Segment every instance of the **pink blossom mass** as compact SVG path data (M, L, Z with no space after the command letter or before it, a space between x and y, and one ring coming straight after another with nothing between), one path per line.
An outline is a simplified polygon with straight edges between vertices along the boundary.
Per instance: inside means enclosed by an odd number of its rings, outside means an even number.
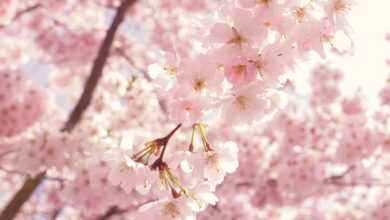
M390 162L390 87L389 58L385 46L376 48L377 54L360 50L369 44L380 43L390 47L389 30L370 33L372 39L361 42L359 36L371 28L390 19L382 18L380 23L369 23L375 11L368 14L354 12L367 3L357 0L176 0L171 1L137 0L0 0L0 220L196 220L390 220ZM361 70L370 81L359 80L359 71L347 70L349 65ZM371 5L386 8L389 4L377 1ZM348 60L360 56L362 62L354 63ZM356 17L368 23L360 27Z

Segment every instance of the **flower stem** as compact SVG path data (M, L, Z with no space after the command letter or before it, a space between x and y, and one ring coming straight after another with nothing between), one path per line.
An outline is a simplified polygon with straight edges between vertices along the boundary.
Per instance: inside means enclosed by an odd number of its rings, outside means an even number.
M178 124L169 134L162 138L155 140L157 142L163 146L162 150L159 157L156 160L151 166L152 169L156 169L163 161L163 157L165 153L166 148L170 139L173 135L182 125L183 124Z

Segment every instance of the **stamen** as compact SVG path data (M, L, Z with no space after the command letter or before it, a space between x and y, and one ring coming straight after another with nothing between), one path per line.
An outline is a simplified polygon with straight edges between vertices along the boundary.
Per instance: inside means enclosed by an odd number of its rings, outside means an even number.
M235 73L240 75L241 74L245 71L246 71L246 65L240 64L237 65L233 67L235 71Z
M197 78L194 82L193 87L193 89L197 92L203 91L201 90L205 87L205 83L204 80L198 79Z
M210 145L207 140L206 135L205 128L204 130L204 125L200 123L199 123L195 124L195 125L199 134L201 138L201 139L204 149L205 152L211 151L212 149Z
M160 150L161 146L162 145L158 145L157 141L155 140L145 144L145 148L143 148L143 149L132 156L132 159L137 162L146 165L148 164L150 156L153 154L157 155Z
M294 11L294 14L296 17L299 23L302 23L304 18L305 18L306 14L306 12L304 8L300 7L298 9L297 7Z
M208 155L207 161L209 165L213 166L213 167L217 168L218 171L219 169L218 157L217 154L214 152L210 152Z
M340 12L344 12L348 10L349 10L349 8L347 4L346 4L344 0L336 0L335 4L334 2L334 7L335 11Z
M177 198L184 194L185 195L188 197L190 196L190 193L181 185L179 181L170 171L167 164L163 162L159 165L158 170L159 168L159 176L161 184L167 189L165 190L170 190L172 194L173 198Z
M177 68L172 66L166 66L163 68L169 75L174 76L175 76L177 72Z
M236 99L236 101L239 106L242 110L244 110L247 108L248 102L247 104L248 100L245 96L238 96Z
M165 204L162 211L165 216L168 216L174 219L175 218L180 214L180 213L176 205L172 202L167 202L169 203Z
M236 28L232 27L233 33L234 33L234 37L226 43L235 44L236 44L241 47L243 43L247 42L247 40L239 34Z
M269 6L269 3L273 0L258 0L259 4L263 4L264 5Z

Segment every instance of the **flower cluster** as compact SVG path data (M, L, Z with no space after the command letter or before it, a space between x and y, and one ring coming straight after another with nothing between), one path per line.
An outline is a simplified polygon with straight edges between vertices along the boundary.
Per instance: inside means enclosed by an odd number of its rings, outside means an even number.
M288 219L300 220L305 219L386 219L389 214L388 201L388 154L390 126L388 106L380 104L370 109L366 107L360 90L352 98L339 90L342 74L340 70L320 65L314 69L309 82L310 91L302 98L302 92L289 87L290 94L286 111L279 113L266 124L259 124L255 129L251 128L243 131L252 138L245 138L238 134L229 134L241 148L239 154L240 166L237 171L226 179L216 193L220 198L218 205L210 207L199 215L200 219ZM326 85L338 91L331 101L320 95L320 85ZM330 89L322 86L324 95ZM286 212L290 213L288 218Z
M347 166L359 167L356 163L371 156L379 149L389 149L387 134L387 112L379 112L374 119L382 122L368 126L361 94L341 100L337 84L342 75L323 66L317 69L311 81L313 90L307 105L313 105L316 111L305 111L304 117L299 117L300 105L291 103L283 113L275 114L281 105L280 93L287 93L283 84L288 73L309 56L317 53L322 59L326 54L326 47L333 47L332 38L339 32L349 35L345 16L353 2L348 0L288 0L168 1L139 1L129 10L115 38L107 25L111 23L113 10L127 0L74 1L32 0L19 4L8 0L17 8L4 7L8 1L0 2L0 25L4 22L1 15L6 14L6 25L0 27L1 44L5 49L0 52L0 64L10 69L36 64L52 74L44 80L48 88L38 89L26 81L18 71L0 70L0 187L12 192L19 185L22 177L46 173L43 186L24 207L20 219L41 216L54 219L61 214L64 218L103 219L119 214L129 219L175 219L214 218L259 219L258 207L300 204L313 196L337 191L334 186L342 183L325 165L337 162ZM70 110L69 103L75 102L90 68L94 74L96 66L105 67L96 81L100 80L86 111L73 130L63 129L64 115ZM265 128L257 123L272 114L276 115ZM113 56L103 62L96 58L95 53ZM384 88L381 97L384 104L388 103L388 89ZM345 121L337 120L331 106L337 106L335 112L342 114ZM350 175L372 177L364 172L346 172ZM249 125L262 135L254 134L242 125ZM99 51L99 43L105 32L108 36ZM41 93L47 90L60 90L59 94ZM270 150L260 148L264 139L269 146ZM53 100L52 107L46 104L45 99ZM309 215L316 220L319 213ZM277 219L276 214L264 218ZM112 39L112 46L104 44Z
M42 98L43 94L40 90L27 83L20 73L9 70L0 70L0 125L1 123L0 132L0 136L13 136L19 134L25 130L38 120L39 120L44 110L44 102Z
M216 22L201 27L203 35L198 52L188 56L172 55L168 54L161 58L167 61L151 66L149 71L151 76L156 78L161 88L161 94L167 101L171 118L177 121L192 124L200 121L204 122L216 117L224 119L229 118L229 125L252 122L270 112L277 104L275 92L280 84L281 77L294 68L295 64L312 51L317 52L320 56L325 56L324 46L331 41L336 32L341 31L347 33L347 24L342 17L350 7L351 1L331 1L246 1L230 2L222 5L216 16Z

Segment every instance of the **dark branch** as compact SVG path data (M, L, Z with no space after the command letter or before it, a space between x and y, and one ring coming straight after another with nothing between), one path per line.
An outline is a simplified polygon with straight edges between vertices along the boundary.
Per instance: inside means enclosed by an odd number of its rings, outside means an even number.
M116 206L112 206L98 219L101 220L107 220L116 215L119 215L124 213L128 210L124 209L121 209Z
M98 82L102 75L105 64L109 55L110 49L114 40L115 35L121 22L123 21L125 14L127 10L136 0L124 0L118 8L116 15L110 27L107 32L106 36L100 48L97 56L94 62L90 75L85 84L84 90L76 106L72 112L68 120L62 130L67 132L71 131L80 120L84 112L90 104L92 97L98 83Z
M110 207L109 208L105 213L98 218L98 220L107 220L116 215L121 215L127 212L138 209L140 207L148 203L156 201L152 199L145 202L137 205L138 206L131 206L126 208L122 208L122 209L115 205Z
M51 220L56 220L59 215L60 217L62 210L62 208L58 208L54 210L53 211L50 215L49 218Z
M0 216L0 220L11 220L14 218L25 201L27 201L43 179L46 173L42 172L33 178L28 178L24 183L20 190L15 194L13 198L4 209Z
M343 178L355 169L355 166L353 165L349 167L346 170L340 174L331 176L326 178L325 180L324 178L324 183L331 184L336 184L342 180L343 180Z
M17 12L15 14L11 20L11 22L14 22L18 20L23 16L42 7L42 4L38 3L31 6L28 6L28 7ZM5 25L0 25L0 29L4 28L7 26Z
M169 134L162 138L157 139L154 141L158 144L156 145L162 146L162 149L159 157L155 160L151 166L152 169L155 169L159 167L163 162L163 157L169 141L173 135L182 125L183 124L178 124Z
M14 21L19 19L20 18L24 15L35 10L40 8L41 6L42 8L42 4L38 3L37 4L30 6L22 10L17 12L14 16L12 20Z
M134 4L137 0L123 0L120 6L118 7L117 12L110 27L106 32L106 36L102 43L97 56L95 60L89 77L86 82L83 92L78 102L64 126L62 131L70 132L80 120L84 111L86 110L92 98L94 91L101 76L111 48L116 33L120 24L123 20L127 9ZM23 185L3 210L0 216L0 220L12 220L17 214L22 206L30 197L35 190L44 179L46 172L42 172L33 178L28 178Z

